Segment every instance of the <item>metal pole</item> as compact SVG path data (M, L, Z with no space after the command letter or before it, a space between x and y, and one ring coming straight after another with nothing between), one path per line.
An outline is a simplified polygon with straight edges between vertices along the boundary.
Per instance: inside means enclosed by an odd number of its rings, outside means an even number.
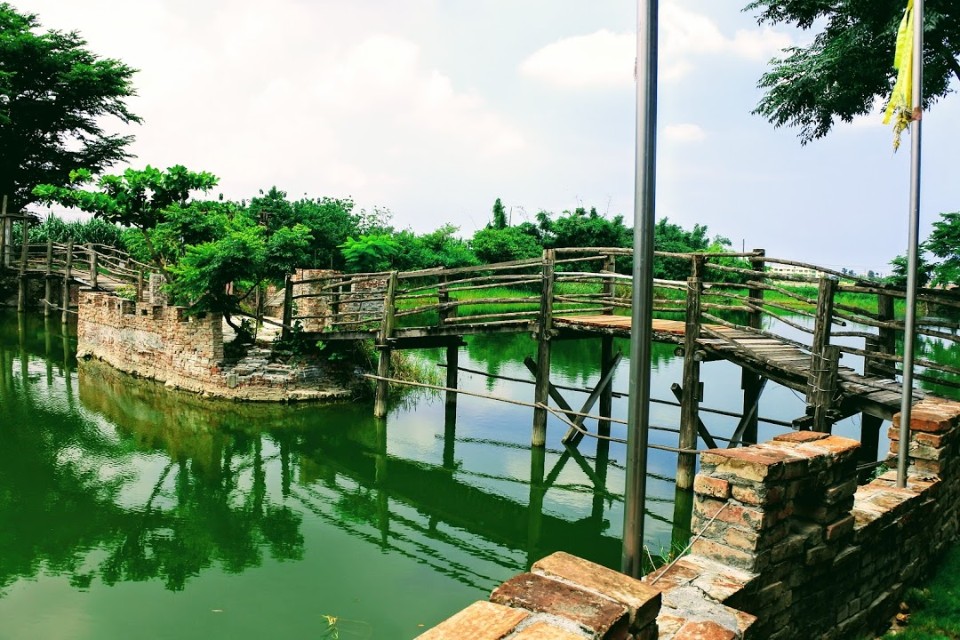
M635 187L632 316L628 417L626 490L622 555L622 572L639 578L642 568L648 438L652 326L656 156L658 30L658 0L638 0L636 79L637 90L636 123Z
M909 437L912 403L917 275L920 203L922 103L923 71L923 28L924 0L914 0L913 67L912 105L914 110L911 125L911 157L910 206L908 243L908 261L904 340L904 356L900 418L900 440L897 470L897 487L906 487Z

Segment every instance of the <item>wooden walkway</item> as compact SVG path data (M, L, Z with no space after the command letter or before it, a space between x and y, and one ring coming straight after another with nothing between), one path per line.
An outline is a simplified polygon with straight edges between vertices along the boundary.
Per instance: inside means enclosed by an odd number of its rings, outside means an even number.
M814 374L812 367L813 358L810 352L784 340L721 325L704 324L696 342L704 360L726 360L751 370L761 376L802 393L806 391ZM862 375L850 367L839 366L837 371L838 413L843 417L863 412L889 420L900 410L902 385L888 378ZM627 316L600 315L556 316L553 321L556 328L573 333L584 332L630 338L633 318ZM652 334L655 341L683 345L685 340L685 323L677 320L653 319ZM914 390L914 402L925 398L924 393Z

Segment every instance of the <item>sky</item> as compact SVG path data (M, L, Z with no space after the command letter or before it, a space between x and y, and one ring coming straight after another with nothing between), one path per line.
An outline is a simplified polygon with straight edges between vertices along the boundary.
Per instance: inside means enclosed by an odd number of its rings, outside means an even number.
M452 222L465 237L488 222L494 199L501 198L514 222L532 220L540 209L557 213L581 206L624 217L632 227L636 91L633 77L637 2L629 0L273 0L11 0L19 10L36 13L45 28L79 31L97 55L118 59L139 70L133 80L139 94L128 102L143 125L111 124L109 130L136 135L130 167L183 165L221 177L216 192L240 201L275 186L294 197L352 197L359 208L388 208L394 226L424 232ZM813 35L783 26L758 26L754 14L741 12L746 0L661 0L656 216L689 228L702 223L740 249L764 248L769 255L859 271L887 272L890 258L906 252L909 206L909 138L896 155L880 113L837 126L827 138L802 147L794 129L777 129L751 112L761 95L755 84L781 48L810 41ZM924 117L921 238L941 212L960 210L960 190L956 170L960 140L960 98L950 95Z

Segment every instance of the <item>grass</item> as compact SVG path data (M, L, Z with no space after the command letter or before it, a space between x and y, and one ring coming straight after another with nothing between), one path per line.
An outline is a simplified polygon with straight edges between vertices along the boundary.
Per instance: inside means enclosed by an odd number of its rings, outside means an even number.
M946 555L932 580L922 589L909 589L904 598L910 609L910 615L908 624L895 632L890 632L883 636L883 640L935 640L960 639L960 545L953 547Z

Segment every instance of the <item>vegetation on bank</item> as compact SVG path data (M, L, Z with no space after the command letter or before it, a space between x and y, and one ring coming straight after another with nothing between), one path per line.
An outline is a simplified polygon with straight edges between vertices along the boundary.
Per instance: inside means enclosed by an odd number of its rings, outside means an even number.
M922 588L913 588L908 590L904 599L910 609L897 619L906 623L895 625L895 629L883 636L883 640L943 640L960 638L960 546L954 546L946 555L932 580Z

